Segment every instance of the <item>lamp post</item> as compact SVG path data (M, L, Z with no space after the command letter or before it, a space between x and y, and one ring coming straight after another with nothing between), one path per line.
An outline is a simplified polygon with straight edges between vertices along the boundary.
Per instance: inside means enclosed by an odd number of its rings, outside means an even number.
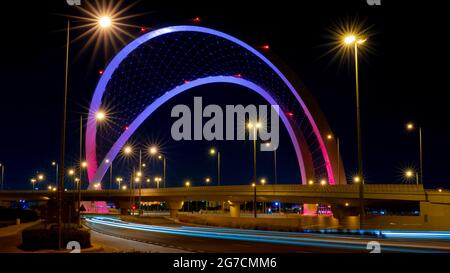
M1 180L1 185L0 190L3 190L4 188L4 173L5 167L3 163L0 163L0 172L1 172L0 174L1 178L0 176Z
M121 184L123 180L123 178L121 177L117 177L116 180L118 183L118 187L119 191L121 188Z
M155 179L154 179L157 184L157 188L159 189L160 187L160 183L162 180L162 178L160 177L155 177Z
M35 190L35 187L34 187L37 180L35 178L31 178L33 179L30 179L30 181L32 184L32 190Z
M355 70L355 80L356 102L357 130L357 134L358 166L358 176L360 176L361 180L359 188L359 202L360 224L360 229L362 229L364 225L365 216L364 199L364 180L363 173L362 150L361 127L360 105L359 82L358 59L358 46L364 44L367 39L365 38L358 37L352 34L351 34L344 37L343 41L346 46L354 46Z
M423 186L423 148L422 131L422 127L419 127L419 169L419 175L418 173L419 178L418 180ZM406 130L409 131L413 131L415 130L415 126L414 123L410 122L406 124Z
M337 171L337 184L340 184L340 142L339 137L336 137L336 153ZM328 134L326 137L328 141L332 141L334 138L333 134Z
M188 188L191 186L191 182L189 180L185 182L185 187ZM190 199L188 202L188 209L187 207L189 213L190 209Z
M217 181L218 179L217 183L219 187L220 185L220 166L221 160L220 151L218 151L214 148L211 148L209 152L211 156L213 156L217 154Z
M254 182L253 181L252 186L254 191L253 200L253 208L254 218L257 218L256 203L256 199L257 195L256 190L256 183Z
M262 185L264 186L266 183L267 182L265 178L264 178L260 179L261 186ZM267 202L263 201L263 212L265 215L266 211L266 203Z
M54 168L55 166L55 182L56 182L58 181L59 165L56 161L54 161L51 163Z
M276 185L278 180L277 177L277 151L275 148L274 153L274 160L273 158L274 164L274 179ZM265 145L268 147L272 146L271 145L271 143L267 142Z
M258 121L258 123L253 123L249 122L247 126L249 130L253 130L253 180L255 184L257 180L256 173L256 151L256 147L257 133L257 129L261 127L261 125Z
M166 186L166 156L161 154L158 157L158 159L163 160L163 179L162 177L163 185L164 189Z

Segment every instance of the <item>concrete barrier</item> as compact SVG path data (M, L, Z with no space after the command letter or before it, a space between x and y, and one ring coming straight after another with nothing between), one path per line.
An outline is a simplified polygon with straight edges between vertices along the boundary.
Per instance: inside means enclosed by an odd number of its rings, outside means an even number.
M185 215L179 214L177 219L181 222L203 225L237 228L248 229L269 230L292 231L297 231L303 229L339 228L340 226L338 221L336 218L328 216L303 216L284 218L256 218L236 217L205 215Z

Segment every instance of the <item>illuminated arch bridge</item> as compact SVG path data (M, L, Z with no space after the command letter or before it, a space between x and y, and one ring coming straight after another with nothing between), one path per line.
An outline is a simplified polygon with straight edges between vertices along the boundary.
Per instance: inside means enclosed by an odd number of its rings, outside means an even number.
M324 136L330 132L329 126L310 94L292 77L288 78L280 69L254 48L232 36L209 28L194 26L171 26L152 31L134 40L118 53L105 70L96 88L90 107L86 135L86 155L88 163L88 174L90 183L101 181L114 159L128 140L139 127L156 109L176 95L198 86L213 83L225 83L243 86L257 93L269 103L280 107L279 115L291 138L301 173L301 184L311 180L317 181L325 179L329 184L345 183L345 176L342 166L337 165L338 160L334 141L326 141ZM97 126L95 115L103 107L112 108L115 113L114 122L111 126ZM337 179L337 173L341 175L342 179ZM127 129L122 128L126 123Z

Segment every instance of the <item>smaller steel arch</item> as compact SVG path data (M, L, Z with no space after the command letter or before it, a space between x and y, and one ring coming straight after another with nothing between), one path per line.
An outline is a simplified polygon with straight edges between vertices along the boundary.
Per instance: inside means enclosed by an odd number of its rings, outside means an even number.
M239 85L248 88L262 96L269 104L276 105L276 101L266 90L252 82L245 79L231 76L212 76L210 77L202 78L184 83L167 92L152 103L128 126L128 128L113 145L100 165L96 172L92 182L97 182L101 181L110 166L124 145L144 121L163 104L175 96L199 86L215 83L227 83ZM289 134L293 144L297 157L301 174L302 181L306 181L306 176L305 167L300 148L299 142L289 121L284 112L280 111L278 113Z

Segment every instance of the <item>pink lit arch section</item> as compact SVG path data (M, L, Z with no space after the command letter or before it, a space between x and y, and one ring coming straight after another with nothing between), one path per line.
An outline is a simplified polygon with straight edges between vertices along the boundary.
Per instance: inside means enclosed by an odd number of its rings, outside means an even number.
M329 184L334 185L335 181L332 168L327 150L324 141L316 123L310 112L294 87L281 72L276 66L254 48L236 38L224 33L209 28L194 26L172 26L163 28L147 33L133 41L118 53L105 70L97 86L90 106L86 134L86 155L88 163L88 175L91 189L94 182L100 182L105 174L111 163L131 136L148 117L152 113L160 106L176 95L200 85L215 83L228 83L240 85L246 87L264 97L268 103L274 105L278 104L274 98L265 90L253 82L241 78L229 76L218 76L202 78L190 81L176 87L166 92L149 105L129 126L117 140L107 154L105 158L101 160L100 165L98 165L96 150L96 142L97 126L95 117L95 113L100 109L103 95L107 85L114 72L126 57L137 48L141 45L159 36L180 32L194 32L203 33L216 36L232 42L240 46L255 55L272 69L281 79L295 97L303 110L308 120L312 127L315 137L318 141L321 153L323 157L326 169ZM304 161L300 149L299 140L294 132L288 119L281 110L279 115L287 129L295 149L301 174L303 184L307 183Z

